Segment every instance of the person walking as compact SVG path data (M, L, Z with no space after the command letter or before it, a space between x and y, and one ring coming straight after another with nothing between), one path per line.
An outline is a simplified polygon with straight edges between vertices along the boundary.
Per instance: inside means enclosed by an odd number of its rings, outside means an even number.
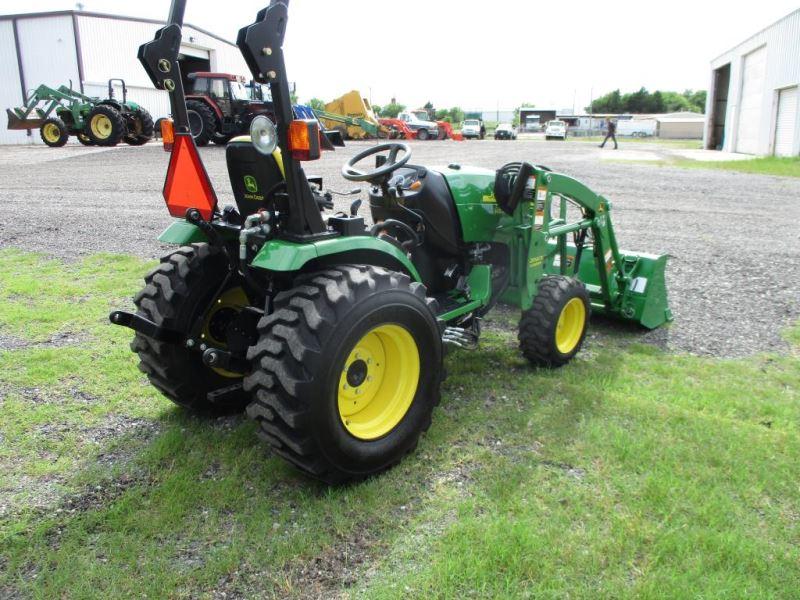
M613 120L609 117L607 124L607 132L606 136L604 140L599 147L604 148L606 142L610 139L612 139L614 143L614 149L618 149L617 141L615 136L616 130L616 125Z

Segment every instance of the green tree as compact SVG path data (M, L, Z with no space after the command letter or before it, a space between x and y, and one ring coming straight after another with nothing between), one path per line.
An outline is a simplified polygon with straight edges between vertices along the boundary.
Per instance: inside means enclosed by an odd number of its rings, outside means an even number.
M427 112L428 114L428 118L430 119L434 119L436 114L436 111L433 105L429 100L423 107Z
M378 105L372 104L371 106L373 113L377 116L379 116L381 112L381 107Z
M314 110L325 110L326 103L320 99L316 98L317 97L309 99L308 105Z
M381 108L380 116L386 118L397 118L397 115L405 109L407 106L396 102L392 102Z
M435 120L440 121L449 120L450 118L450 114L448 110L446 109L437 109L435 113Z
M448 114L451 123L461 123L464 119L465 112L459 107L457 106L449 109Z

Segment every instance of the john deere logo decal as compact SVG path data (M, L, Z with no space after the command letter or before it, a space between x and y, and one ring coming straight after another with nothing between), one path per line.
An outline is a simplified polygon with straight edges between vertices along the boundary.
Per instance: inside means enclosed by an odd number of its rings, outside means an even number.
M247 174L244 178L244 182L246 190L250 193L258 193L258 185L255 177Z

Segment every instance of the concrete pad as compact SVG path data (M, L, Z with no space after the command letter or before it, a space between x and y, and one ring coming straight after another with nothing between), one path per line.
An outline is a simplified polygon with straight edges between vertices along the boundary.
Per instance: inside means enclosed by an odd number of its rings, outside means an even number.
M757 158L753 155L718 151L714 150L702 150L680 149L669 150L670 153L681 157L702 162L719 162L726 161L749 160Z
M658 161L664 158L655 152L640 150L630 150L622 149L614 150L613 146L610 148L598 149L601 160L628 161Z

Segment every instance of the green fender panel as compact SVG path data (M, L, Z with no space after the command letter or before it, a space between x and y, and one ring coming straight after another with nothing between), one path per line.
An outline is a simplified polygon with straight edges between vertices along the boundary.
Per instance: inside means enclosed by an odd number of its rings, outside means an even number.
M276 239L266 242L251 263L251 266L273 271L289 272L298 271L309 261L320 258L342 255L342 263L353 262L372 264L374 259L386 258L388 263L400 266L416 281L421 281L420 275L405 253L391 243L369 236L345 236L308 243L296 243ZM344 256L348 254L352 257Z
M196 226L182 219L175 221L165 229L157 239L164 243L182 245L198 242L208 241L205 234Z

